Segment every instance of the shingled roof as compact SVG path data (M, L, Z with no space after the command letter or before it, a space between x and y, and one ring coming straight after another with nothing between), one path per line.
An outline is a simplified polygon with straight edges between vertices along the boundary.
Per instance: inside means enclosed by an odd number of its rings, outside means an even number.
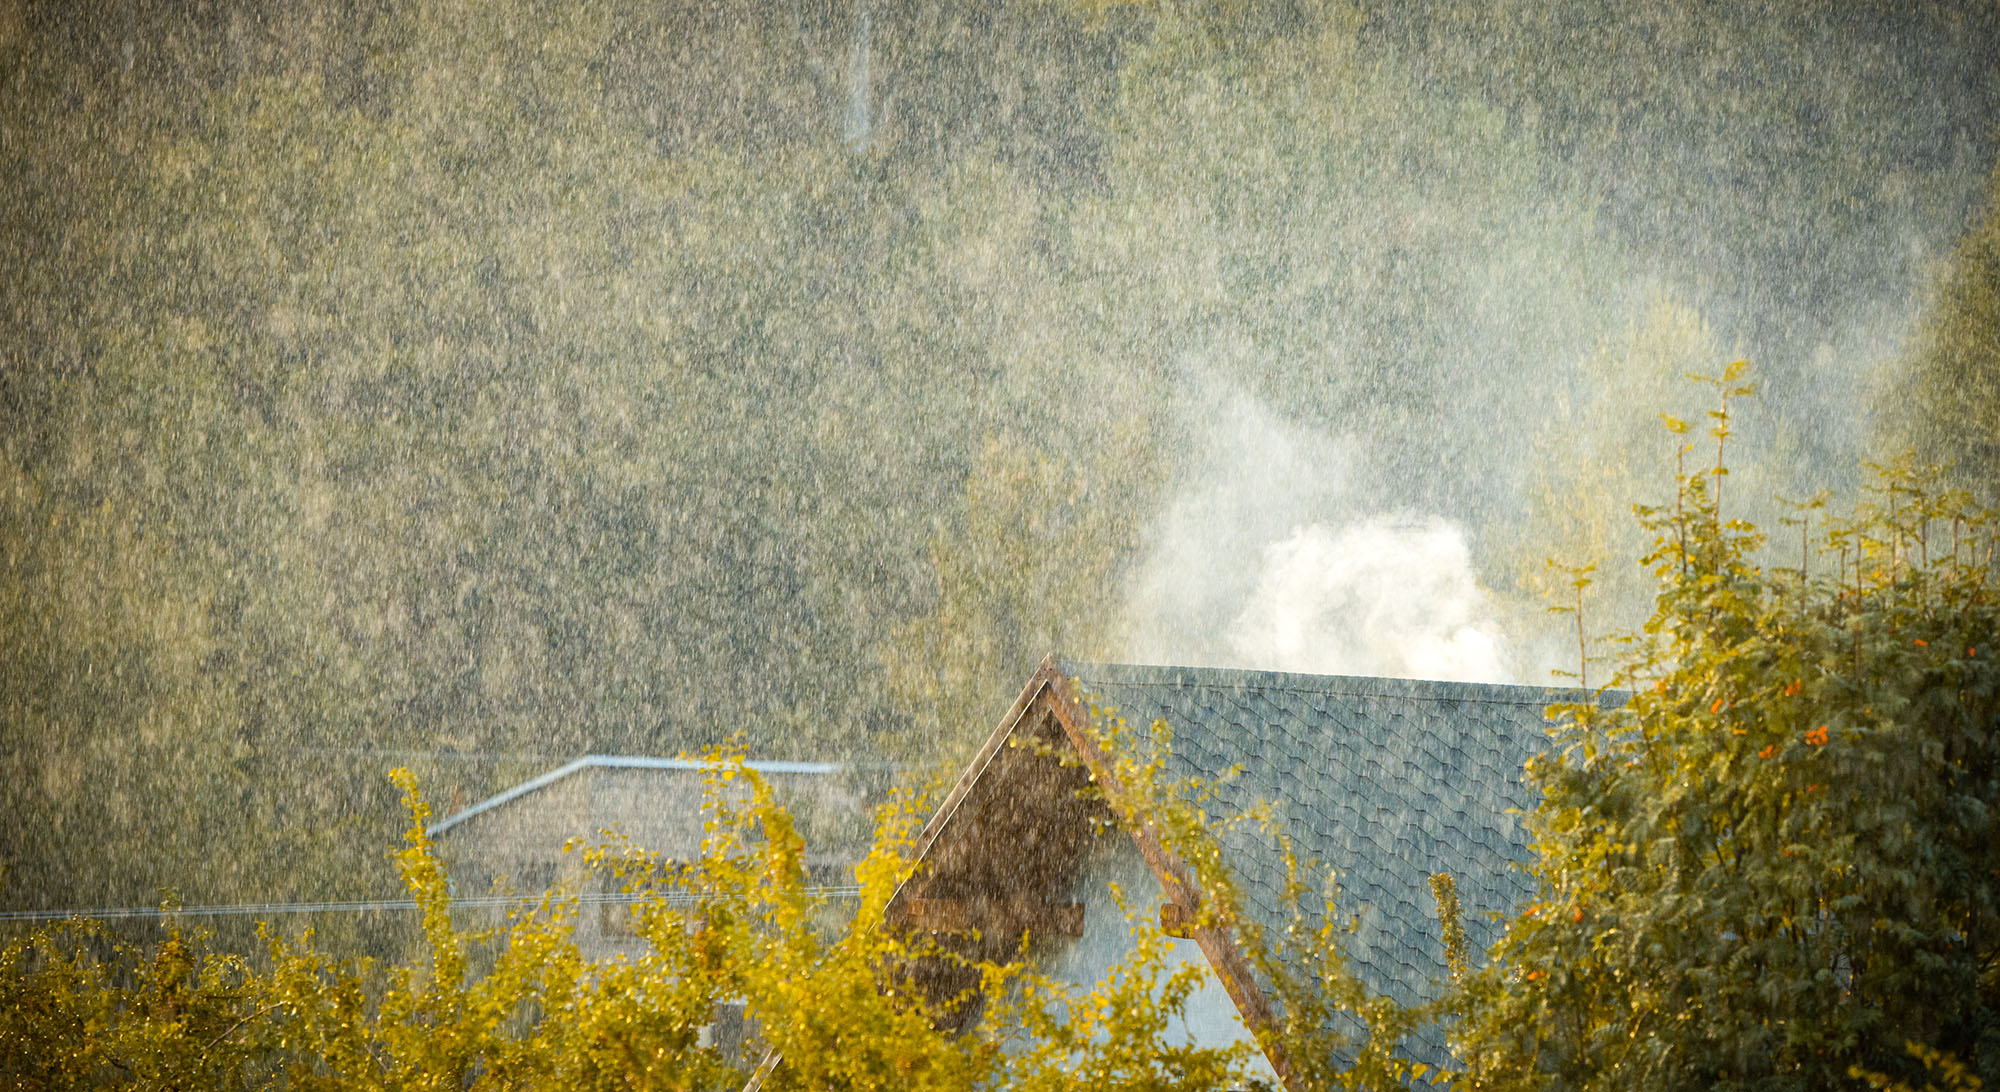
M1576 691L1534 687L1194 668L1056 662L1056 667L1094 714L1118 716L1135 728L1164 720L1172 732L1166 773L1222 785L1210 808L1214 819L1266 802L1276 807L1300 857L1339 871L1340 913L1361 915L1348 955L1367 984L1408 1006L1432 998L1448 973L1429 876L1449 872L1457 882L1469 947L1476 954L1497 938L1493 914L1515 910L1534 890L1528 876L1512 866L1530 859L1516 812L1533 809L1535 795L1522 779L1523 763L1549 745L1544 714L1549 705L1584 698ZM1240 828L1224 845L1253 913L1276 937L1293 910L1284 904L1284 863L1274 843ZM1415 1060L1439 1066L1450 1059L1440 1031L1430 1028L1403 1049Z
M1496 938L1495 914L1515 910L1534 888L1516 865L1530 859L1518 816L1536 803L1522 776L1525 760L1549 746L1547 706L1576 701L1622 701L1624 696L1548 688L1198 668L1084 663L1051 657L1044 662L916 839L917 869L885 908L890 927L931 931L982 958L1009 959L1024 931L1047 944L1082 935L1083 905L1073 902L1106 816L1083 790L1089 779L1117 777L1100 746L1101 718L1114 717L1137 729L1164 720L1171 734L1166 773L1221 787L1209 805L1213 818L1225 818L1266 802L1276 809L1300 859L1337 870L1341 891L1337 910L1362 922L1347 949L1353 967L1371 988L1407 1005L1432 998L1449 975L1429 878L1442 871L1456 879L1469 946L1476 955ZM1284 904L1284 858L1274 842L1241 825L1224 837L1223 847L1253 913L1275 938L1295 909ZM1193 921L1188 930L1247 1026L1273 1019L1269 989L1228 933ZM1146 829L1126 830L1168 900L1187 921L1200 898L1188 873ZM1429 1027L1400 1045L1410 1059L1438 1067L1451 1061L1442 1030ZM973 985L941 963L932 992L948 997ZM781 1060L771 1054L747 1088L756 1089ZM1286 1059L1270 1057L1276 1075L1291 1083Z

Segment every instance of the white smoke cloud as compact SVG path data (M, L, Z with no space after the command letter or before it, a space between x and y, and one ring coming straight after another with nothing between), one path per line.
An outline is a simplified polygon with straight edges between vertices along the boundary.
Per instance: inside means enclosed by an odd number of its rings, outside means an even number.
M1493 605L1475 577L1470 552L1460 529L1442 520L1396 521L1377 517L1338 531L1316 523L1264 548L1259 582L1226 634L1230 650L1243 666L1306 673L1372 675L1463 681L1510 682Z
M1290 424L1250 396L1219 381L1197 382L1184 394L1176 430L1185 441L1170 500L1149 527L1145 551L1128 584L1124 623L1124 656L1138 662L1234 666L1224 634L1255 588L1261 551L1296 526L1328 518L1341 509L1350 457L1337 442Z
M1127 587L1122 655L1136 662L1472 681L1510 681L1513 677L1495 603L1479 583L1466 539L1457 525L1433 517L1390 517L1370 512L1349 486L1368 479L1364 448L1292 423L1245 393L1220 382L1196 382L1186 394L1180 433L1188 440L1170 502L1149 530L1146 549Z

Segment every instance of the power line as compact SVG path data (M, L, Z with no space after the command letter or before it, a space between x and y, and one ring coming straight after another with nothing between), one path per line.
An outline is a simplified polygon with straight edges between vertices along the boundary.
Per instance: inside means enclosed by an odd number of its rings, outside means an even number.
M224 904L173 908L151 907L128 907L52 910L0 910L0 921L58 921L76 918L102 920L303 914L314 913L415 911L420 907L414 899L378 899L310 902ZM689 893L650 894L648 893L586 893L575 897L579 906L630 905L654 901L682 907L700 904L702 896ZM540 896L478 896L452 898L451 908L482 909L508 909L536 902ZM807 898L831 899L857 898L861 892L858 885L812 886L806 889Z
M268 745L255 748L259 753L307 755L334 758L361 758L388 761L413 761L549 764L568 761L573 755L550 755L521 752L462 751L439 749L394 749L371 747L321 747L298 745Z

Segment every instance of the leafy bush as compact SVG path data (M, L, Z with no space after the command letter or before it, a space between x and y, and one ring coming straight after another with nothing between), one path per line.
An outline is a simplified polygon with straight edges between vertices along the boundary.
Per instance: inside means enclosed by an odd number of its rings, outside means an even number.
M1634 692L1624 707L1570 706L1555 737L1560 754L1529 768L1546 799L1528 820L1542 896L1515 919L1468 988L1459 1049L1475 1088L1826 1088L1850 1084L1850 1070L1921 1083L1924 1071L1905 1042L1958 1058L1989 1083L2000 1076L2000 771L2000 607L1993 574L1995 524L1962 493L1942 491L1905 467L1877 468L1880 481L1849 519L1821 519L1818 552L1802 525L1797 567L1761 567L1752 560L1764 539L1750 526L1723 516L1720 469L1683 478L1675 507L1641 512L1657 536L1658 605L1615 684ZM1714 435L1727 440L1726 403Z
M632 898L634 930L648 945L639 957L595 963L583 959L571 935L578 904L573 892L554 891L520 908L503 929L466 932L455 925L445 872L424 832L430 812L407 773L398 773L412 822L398 864L421 913L423 942L411 959L386 967L336 960L307 935L290 941L273 936L260 963L208 950L204 937L175 928L153 949L113 942L91 923L71 923L17 940L0 953L0 1088L95 1086L222 1088L275 1085L299 1089L740 1089L760 1058L782 1057L765 1088L925 1089L1058 1088L1091 1073L1094 1088L1242 1088L1248 1047L1212 1050L1167 1040L1196 982L1187 971L1165 974L1164 943L1155 926L1134 917L1135 949L1094 989L1077 990L1016 964L969 961L994 1014L963 1036L944 1030L954 997L936 1000L897 987L899 968L918 958L953 958L925 940L883 929L883 909L907 870L918 816L906 798L884 808L873 854L858 868L861 896L845 919L808 887L803 842L761 778L735 761L717 761L707 792L708 842L699 861L675 864L627 844L585 849L596 872L614 875ZM740 1047L710 1034L719 1006L741 1004L752 1038Z

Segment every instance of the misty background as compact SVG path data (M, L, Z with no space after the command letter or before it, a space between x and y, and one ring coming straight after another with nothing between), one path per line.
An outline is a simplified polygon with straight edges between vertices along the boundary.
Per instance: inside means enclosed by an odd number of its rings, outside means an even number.
M1670 499L1677 443L1657 415L1692 419L1701 463L1712 391L1682 378L1750 358L1759 395L1738 405L1726 507L1778 532L1785 499L1857 489L1861 462L1913 444L1984 489L1996 442L1992 315L2000 6L1990 1L1623 5L1600 0L912 4L894 0L463 2L139 0L93 5L0 0L0 806L0 909L54 908L371 897L397 889L383 847L401 831L387 769L410 764L445 811L587 752L668 755L741 737L753 757L948 765L977 745L1043 655L1537 683L1578 664L1551 559L1599 566L1585 618L1594 635L1637 623L1649 605L1632 505Z

